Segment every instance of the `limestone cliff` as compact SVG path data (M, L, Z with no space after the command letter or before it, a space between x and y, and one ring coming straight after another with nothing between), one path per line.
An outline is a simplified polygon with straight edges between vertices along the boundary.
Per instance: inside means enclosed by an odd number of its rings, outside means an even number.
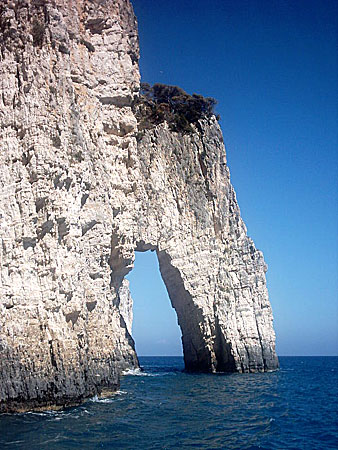
M221 131L215 118L200 120L191 134L172 132L166 122L140 134L131 103L139 93L138 43L136 21L129 0L0 0L1 60L0 132L1 136L0 171L0 412L74 404L89 396L117 388L121 369L138 365L131 334L131 300L125 275L132 269L135 251L156 250L161 271L181 327L186 369L204 371L263 371L279 367L274 345L275 339L265 279L266 267L262 255L247 236L229 177Z

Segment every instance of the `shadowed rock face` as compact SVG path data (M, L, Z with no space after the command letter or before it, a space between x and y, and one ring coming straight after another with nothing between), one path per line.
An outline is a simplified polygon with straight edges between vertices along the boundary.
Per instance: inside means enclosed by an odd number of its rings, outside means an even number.
M116 389L122 369L139 365L130 333L132 304L125 275L132 269L135 251L156 250L161 271L181 327L186 369L196 371L261 371L278 368L271 311L266 288L264 259L246 234L229 176L221 132L216 119L201 120L190 135L175 134L165 123L139 134L131 105L139 90L138 41L135 17L128 0L86 1L2 1L0 5L1 59L0 132L1 138L0 163L0 411L16 411L76 404L86 397Z

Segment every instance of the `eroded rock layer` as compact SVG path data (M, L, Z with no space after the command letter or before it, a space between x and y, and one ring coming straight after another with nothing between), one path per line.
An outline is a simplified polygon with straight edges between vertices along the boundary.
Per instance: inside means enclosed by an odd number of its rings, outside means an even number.
M161 271L181 328L187 370L216 371L259 371L275 369L278 365L274 344L275 340L265 278L266 267L262 255L247 236L229 177L221 131L215 118L201 120L192 134L184 135L171 131L166 122L139 134L131 103L139 91L138 42L135 17L128 0L45 0L0 1L1 22L0 171L0 411L14 411L74 404L89 396L116 389L121 369L138 365L131 334L132 304L125 275L132 269L135 251L156 250Z

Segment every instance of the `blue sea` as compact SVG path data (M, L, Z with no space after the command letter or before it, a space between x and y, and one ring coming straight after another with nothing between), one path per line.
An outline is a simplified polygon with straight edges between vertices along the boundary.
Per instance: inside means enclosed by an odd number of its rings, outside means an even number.
M183 360L179 357L140 357L142 372L135 371L123 377L120 390L110 398L102 399L94 398L82 405L59 412L30 413L0 416L0 449L9 449L170 449L338 449L338 357L280 357L281 368L278 372L257 374L227 374L213 375L183 373Z

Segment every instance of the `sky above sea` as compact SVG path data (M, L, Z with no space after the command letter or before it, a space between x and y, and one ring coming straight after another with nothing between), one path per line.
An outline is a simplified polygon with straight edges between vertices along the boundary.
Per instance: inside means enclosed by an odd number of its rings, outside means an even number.
M216 98L232 181L249 235L263 252L268 266L267 279L277 338L277 352L281 355L338 355L338 194L337 45L338 2L331 0L246 0L240 1L132 0L138 20L141 56L140 63L142 81L178 85L188 92ZM137 254L135 268L128 276L134 300L134 336L138 353L142 355L181 355L180 333L175 313L171 306L159 273L155 253L142 254Z

